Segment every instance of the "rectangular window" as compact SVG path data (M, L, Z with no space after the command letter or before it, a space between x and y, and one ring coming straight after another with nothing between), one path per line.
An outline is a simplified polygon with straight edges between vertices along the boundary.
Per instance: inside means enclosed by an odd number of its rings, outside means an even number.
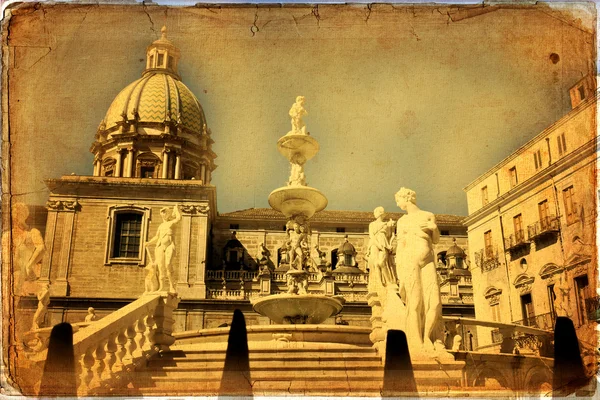
M535 169L537 170L541 168L542 168L542 159L541 150L536 150L538 151L534 152L534 159Z
M532 297L530 293L521 296L521 301L523 321L523 325L527 326L535 324L535 314L533 306Z
M585 301L589 295L589 281L587 275L585 275L575 278L576 298L578 314L578 320L580 325L583 325L587 320L586 312L585 307Z
M238 230L239 228L239 224L230 224L230 225L229 229L234 230Z
M138 258L140 251L140 243L142 219L142 214L134 213L120 213L116 215L115 237L114 238L113 257L118 258Z
M172 56L168 56L167 63L167 68L172 69L173 67L173 58Z
M152 54L149 59L149 64L148 68L154 68L154 57Z
M337 227L336 230L336 232L340 233L344 233L346 231L344 227Z
M481 190L482 206L484 206L488 204L489 203L488 194L488 187L486 186L484 186Z
M155 169L152 165L152 167L141 167L140 169L141 177L144 178L152 178L154 177L154 173Z
M518 183L517 172L516 167L513 167L509 169L509 175L511 188L515 187Z
M548 227L549 223L550 222L548 218L549 214L549 207L548 202L549 201L545 200L539 203L538 204L538 208L540 224L541 229L544 230Z
M556 317L554 306L554 302L556 298L556 296L554 290L554 284L552 284L547 286L547 290L549 305L549 309L552 315Z
M350 254L344 254L344 264L347 266L352 266L352 255Z
M164 55L162 54L158 54L157 61L157 67L163 67L164 65L163 66L164 59Z
M571 224L577 220L576 215L576 205L574 201L574 196L573 185L563 190L563 198L567 224Z
M558 154L562 156L567 150L565 134L563 133L558 136L557 135Z
M491 309L492 319L494 322L501 322L500 314L499 303L498 303L491 305Z
M447 236L451 233L450 232L449 230L441 230L440 233L440 235Z
M485 252L486 258L492 258L494 254L493 253L492 237L492 233L490 229L489 231L485 232L484 234Z
M583 101L586 97L585 93L585 89L583 85L582 85L577 88L577 89L580 99L581 100Z
M513 217L514 230L516 243L520 243L524 241L524 236L522 226L522 216L523 215L519 214L517 216Z

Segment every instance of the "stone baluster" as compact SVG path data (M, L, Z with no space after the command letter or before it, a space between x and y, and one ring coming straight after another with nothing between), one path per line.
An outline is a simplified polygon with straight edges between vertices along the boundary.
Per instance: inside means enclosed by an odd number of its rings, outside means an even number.
M145 332L146 326L144 321L146 317L142 317L135 322L135 328L136 336L135 334L136 352L136 356L143 356L144 350L144 346L146 342Z
M105 363L106 363L106 375L108 379L112 379L115 375L113 368L117 360L116 352L118 348L116 340L117 338L117 332L114 332L109 335L109 338L105 347L105 351L107 355Z
M103 379L103 373L105 369L105 362L104 360L106 356L105 347L106 343L103 341L97 345L94 353L95 357L95 363L93 367L93 374L92 387L96 387L100 385Z
M154 343L155 321L153 316L152 315L148 315L144 320L146 326L145 335L146 343L148 343L151 347Z
M127 353L126 345L128 341L126 334L126 328L120 329L116 338L116 341L118 345L118 349L116 353L117 358L116 367L120 370L124 370L124 358Z
M81 357L81 362L80 360L81 368L80 383L79 388L84 394L91 386L91 382L93 378L93 373L92 369L95 360L93 354L94 348L90 346Z
M135 324L131 324L133 325L128 326L125 332L127 338L127 342L125 346L126 352L124 359L129 362L133 362L134 358L133 354L136 349L136 345L135 338L136 337Z

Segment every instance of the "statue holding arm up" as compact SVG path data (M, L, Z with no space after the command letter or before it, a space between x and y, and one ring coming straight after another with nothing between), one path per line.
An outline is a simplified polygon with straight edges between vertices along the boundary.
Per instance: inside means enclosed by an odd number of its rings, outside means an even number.
M158 267L158 274L159 286L158 291L164 291L164 276L167 276L169 283L169 292L176 293L173 283L171 262L175 249L175 245L173 239L173 232L172 227L182 219L177 204L172 211L168 207L164 207L159 211L163 221L159 226L156 235L151 239L145 243L145 246L156 243L154 254L155 254L154 262Z

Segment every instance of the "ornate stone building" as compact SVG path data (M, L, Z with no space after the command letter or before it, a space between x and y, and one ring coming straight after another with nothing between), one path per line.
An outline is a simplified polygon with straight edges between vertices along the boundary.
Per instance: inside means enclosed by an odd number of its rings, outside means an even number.
M595 347L595 314L598 298L596 294L597 267L595 247L596 199L596 168L597 158L595 78L588 76L575 84L570 91L572 110L466 187L469 215L465 221L468 228L469 249L473 276L476 313L479 319L508 323L513 323L551 330L556 316L569 316L577 326L579 338L591 348ZM479 327L479 341L482 346L493 346L503 340L499 332L490 328Z
M50 300L47 327L62 321L81 322L92 305L100 318L138 298L144 291L146 272L143 267L153 262L154 255L144 249L144 243L155 235L161 221L161 212L178 205L182 219L172 228L172 241L176 247L171 263L177 292L181 300L175 314L175 331L216 327L230 322L233 309L238 308L245 312L248 324L270 324L268 319L253 312L249 299L263 294L285 292L287 283L284 276L287 266L285 216L271 209L253 209L221 214L217 213L216 188L210 183L217 155L210 149L213 142L202 107L178 75L179 51L167 38L163 28L162 37L147 48L146 66L141 78L127 86L115 97L99 127L90 150L94 155L93 176L66 176L45 181L50 191L45 231L45 251L39 280L50 285ZM343 312L329 323L370 326L371 310L367 303L368 266L365 259L369 224L374 218L372 212L324 211L316 214L312 220L311 254L313 270L309 278L309 291L341 295L347 300ZM463 249L467 250L466 233L461 217L439 214L436 219L443 237L436 246L445 315L474 317L470 272ZM37 304L34 297L24 296L19 306L24 315L32 314ZM22 319L21 331L29 329L29 317ZM388 217L397 220L403 214L391 212Z

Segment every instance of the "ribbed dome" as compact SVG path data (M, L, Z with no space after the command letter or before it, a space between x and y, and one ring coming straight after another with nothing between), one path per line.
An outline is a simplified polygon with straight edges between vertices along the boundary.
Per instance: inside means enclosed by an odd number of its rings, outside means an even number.
M169 121L178 123L178 128L201 134L206 120L202 109L197 99L187 86L170 74L159 72L148 72L141 78L124 88L116 97L110 106L103 122L106 130L110 130L125 118L130 121L137 120L136 123L158 123L162 124Z
M446 257L450 257L465 258L466 254L464 250L456 244L456 240L454 237L453 241L453 245L448 249L446 253Z
M342 244L338 249L338 255L344 254L353 255L357 253L354 246L348 241L348 237L346 235L345 240Z

